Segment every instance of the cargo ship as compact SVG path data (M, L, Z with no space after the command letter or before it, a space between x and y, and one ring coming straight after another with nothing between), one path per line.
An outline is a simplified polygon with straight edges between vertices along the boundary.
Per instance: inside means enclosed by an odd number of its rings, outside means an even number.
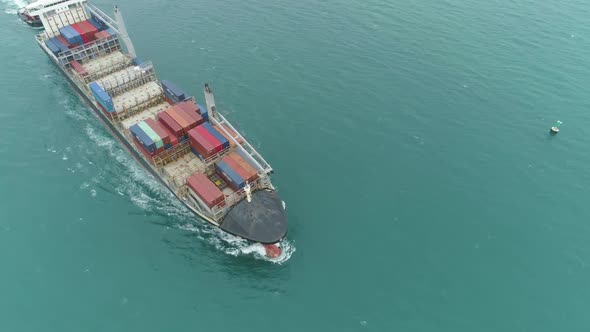
M272 167L216 108L214 96L209 84L204 86L204 105L188 94L179 86L171 81L158 79L153 64L137 57L120 11L115 5L112 18L86 0L69 0L46 3L28 14L38 17L44 30L36 35L38 45L56 65L77 93L129 153L198 217L228 233L264 246L267 257L279 257L281 253L280 242L287 234L287 221L284 203L271 183Z

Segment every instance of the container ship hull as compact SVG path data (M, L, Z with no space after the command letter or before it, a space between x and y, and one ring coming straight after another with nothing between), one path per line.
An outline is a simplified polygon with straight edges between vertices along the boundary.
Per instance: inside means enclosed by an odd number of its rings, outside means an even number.
M137 59L122 19L115 8L117 22L84 0L69 0L60 8L47 8L39 13L46 31L37 35L38 45L66 78L72 87L134 159L163 185L185 206L197 216L233 235L268 246L280 242L287 234L287 221L284 206L268 177L274 172L271 167L234 127L216 109L212 93L207 85L205 89L206 108L197 103L171 82L157 80L152 65ZM65 10L78 16L70 26L52 24ZM266 253L276 257L280 252L277 245ZM127 47L127 53L123 54L122 43ZM93 32L84 36L85 31Z

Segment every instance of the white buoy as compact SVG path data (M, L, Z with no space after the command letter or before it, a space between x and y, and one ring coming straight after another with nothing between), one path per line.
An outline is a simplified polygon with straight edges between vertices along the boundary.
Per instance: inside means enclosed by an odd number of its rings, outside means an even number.
M559 134L559 127L562 123L562 122L558 120L559 121L556 121L555 125L550 128L550 133L553 135L557 134L558 132Z

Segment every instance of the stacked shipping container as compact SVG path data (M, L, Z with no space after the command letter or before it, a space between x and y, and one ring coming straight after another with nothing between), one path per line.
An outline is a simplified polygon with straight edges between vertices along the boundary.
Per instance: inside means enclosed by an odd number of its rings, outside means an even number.
M66 52L68 49L76 47L92 41L92 40L97 39L96 35L103 31L104 38L116 35L115 31L112 29L106 29L107 27L105 23L99 19L93 16L89 20L80 22L59 28L60 35L46 40L45 43L52 53L57 56L60 53Z
M225 199L224 195L220 189L213 183L202 173L195 173L187 179L187 185L193 193L194 193L210 208L224 203Z
M177 139L173 145L172 139L170 133L166 130L165 130L161 124L154 120L150 118L143 121L161 138L164 144L164 148L167 149L171 147L177 143Z
M152 119L147 119L130 127L129 129L138 147L143 153L149 159L174 146L178 143L178 139L172 134L160 123Z
M109 113L113 113L114 111L114 106L112 98L102 89L98 83L94 82L93 82L89 84L90 91L91 90L93 94L93 95L105 112Z
M95 39L105 39L116 35L116 34L113 29L109 29L105 30L99 31L95 33L93 35Z
M81 35L79 33L73 26L69 25L58 29L60 33L71 45L82 45L83 43L83 39Z
M69 63L73 70L81 76L84 77L88 76L88 74L86 70L78 61L74 60Z
M168 100L171 104L175 104L188 99L184 91L173 83L167 80L162 80L161 83L164 93L164 94Z
M78 34L82 40L82 41L83 42L79 44L85 44L89 43L94 40L94 36L98 31L99 30L90 23L91 22L86 21L82 21L71 25L71 29L72 27Z
M203 124L189 131L189 136L191 147L194 153L202 159L206 159L211 157L217 153L220 152L229 146L229 141L208 122L204 122Z
M215 168L217 172L229 186L231 188L235 191L242 189L246 184L245 180L241 177L237 171L224 161L220 161L215 164Z
M88 18L88 22L94 26L98 31L101 31L107 28L106 24L104 22L93 15L89 20Z
M243 157L234 151L226 156L220 161L215 164L216 171L233 190L237 191L243 188L247 182L252 183L258 179L258 174L254 167L246 160Z

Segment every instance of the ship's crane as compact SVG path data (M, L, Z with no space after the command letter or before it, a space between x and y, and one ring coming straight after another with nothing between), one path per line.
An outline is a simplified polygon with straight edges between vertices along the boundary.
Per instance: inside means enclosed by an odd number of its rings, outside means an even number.
M209 114L215 118L217 118L216 113L216 108L214 96L212 91L207 83L206 83L204 88L204 92L206 104L206 106L209 112Z
M136 55L134 47L132 42L128 35L125 23L124 22L122 15L118 7L119 6L114 6L114 14L118 29L120 37L123 41L126 46L127 50L129 54L132 58L136 58Z

